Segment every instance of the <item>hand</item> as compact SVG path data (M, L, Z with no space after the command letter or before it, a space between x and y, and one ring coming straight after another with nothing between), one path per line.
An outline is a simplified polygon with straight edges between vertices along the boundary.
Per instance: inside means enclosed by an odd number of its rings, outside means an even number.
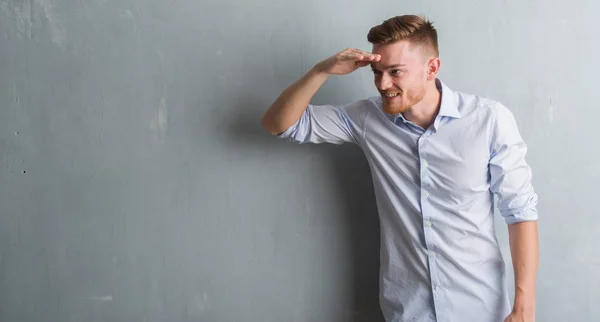
M504 322L535 322L535 316L534 311L528 311L526 312L522 311L520 312L512 311L510 315L505 318Z
M342 75L350 73L360 68L368 65L381 59L380 55L364 52L357 49L349 48L317 64L317 69L322 72L329 74Z

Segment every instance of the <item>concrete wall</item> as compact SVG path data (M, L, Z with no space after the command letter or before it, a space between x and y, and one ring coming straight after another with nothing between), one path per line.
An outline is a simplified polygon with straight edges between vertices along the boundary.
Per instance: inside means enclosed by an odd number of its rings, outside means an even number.
M428 15L439 29L442 64L441 78L454 89L499 99L513 111L529 147L535 186L539 194L541 258L538 288L538 321L600 321L600 236L600 220L596 206L597 180L600 176L600 146L595 142L599 95L594 79L599 71L600 43L594 29L599 3L591 1L379 1L369 4L357 1L287 2L271 0L242 1L74 0L0 0L0 321L380 321L377 298L378 250L378 222L367 164L355 146L297 146L274 139L259 127L260 116L278 94L317 62L349 46L370 50L365 34L370 27L393 15L412 13ZM370 71L365 69L348 76L332 78L313 99L317 103L346 103L375 93ZM509 257L506 226L498 219L497 233Z

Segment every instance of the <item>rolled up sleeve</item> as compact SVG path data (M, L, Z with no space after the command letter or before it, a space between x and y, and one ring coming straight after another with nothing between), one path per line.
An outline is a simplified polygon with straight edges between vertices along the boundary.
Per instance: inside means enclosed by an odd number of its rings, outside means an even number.
M513 224L525 221L538 221L538 214L537 210L538 196L534 190L532 183L532 171L525 158L527 151L527 147L520 133L514 116L505 106L498 104L491 132L490 151L491 155L489 165L491 191L498 197L498 208L506 223Z
M358 143L362 131L360 125L363 111L362 107L365 103L358 101L344 106L326 105L309 105L298 121L277 137L296 143L330 143L334 144L351 143Z

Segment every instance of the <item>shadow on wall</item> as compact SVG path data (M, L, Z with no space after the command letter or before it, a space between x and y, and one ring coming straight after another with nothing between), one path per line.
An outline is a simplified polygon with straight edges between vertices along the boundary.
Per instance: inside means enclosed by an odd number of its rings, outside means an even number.
M353 294L348 294L344 302L352 303L352 308L344 313L336 312L335 316L345 322L374 322L383 321L378 299L379 247L379 224L369 166L361 150L353 144L334 145L330 144L314 145L298 145L275 138L265 131L260 124L260 117L276 97L258 97L257 92L250 92L237 89L233 91L242 94L227 107L229 115L223 116L227 124L220 132L225 138L225 144L231 145L237 150L244 154L250 150L266 151L270 158L282 155L319 154L319 159L327 160L328 172L340 199L342 208L340 217L344 228L342 237L350 250L349 263L339 263L345 265L350 264L352 274L348 277L349 289L353 290ZM336 94L330 92L319 94L331 97Z
M352 317L347 321L370 322L383 321L379 305L378 298L379 248L380 243L379 234L379 224L371 176L368 164L362 152L358 147L350 145L335 146L327 151L328 158L331 162L331 172L337 185L337 189L342 195L348 222L347 241L351 246L351 257L354 273L352 277L354 310Z

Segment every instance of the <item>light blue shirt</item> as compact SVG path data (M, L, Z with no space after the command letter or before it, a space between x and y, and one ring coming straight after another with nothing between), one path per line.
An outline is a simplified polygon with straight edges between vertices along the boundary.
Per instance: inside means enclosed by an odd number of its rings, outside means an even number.
M505 265L495 233L493 216L494 194L498 197L498 209L507 224L538 220L536 207L538 198L532 186L532 172L525 158L527 147L520 134L513 114L499 102L469 94L453 91L438 79L436 83L442 94L441 106L433 125L425 130L401 116L383 113L381 97L373 97L342 106L310 104L300 119L278 137L299 143L355 143L363 150L370 166L379 214L381 235L380 272L380 305L386 321L488 322L502 322L511 310L505 279Z

